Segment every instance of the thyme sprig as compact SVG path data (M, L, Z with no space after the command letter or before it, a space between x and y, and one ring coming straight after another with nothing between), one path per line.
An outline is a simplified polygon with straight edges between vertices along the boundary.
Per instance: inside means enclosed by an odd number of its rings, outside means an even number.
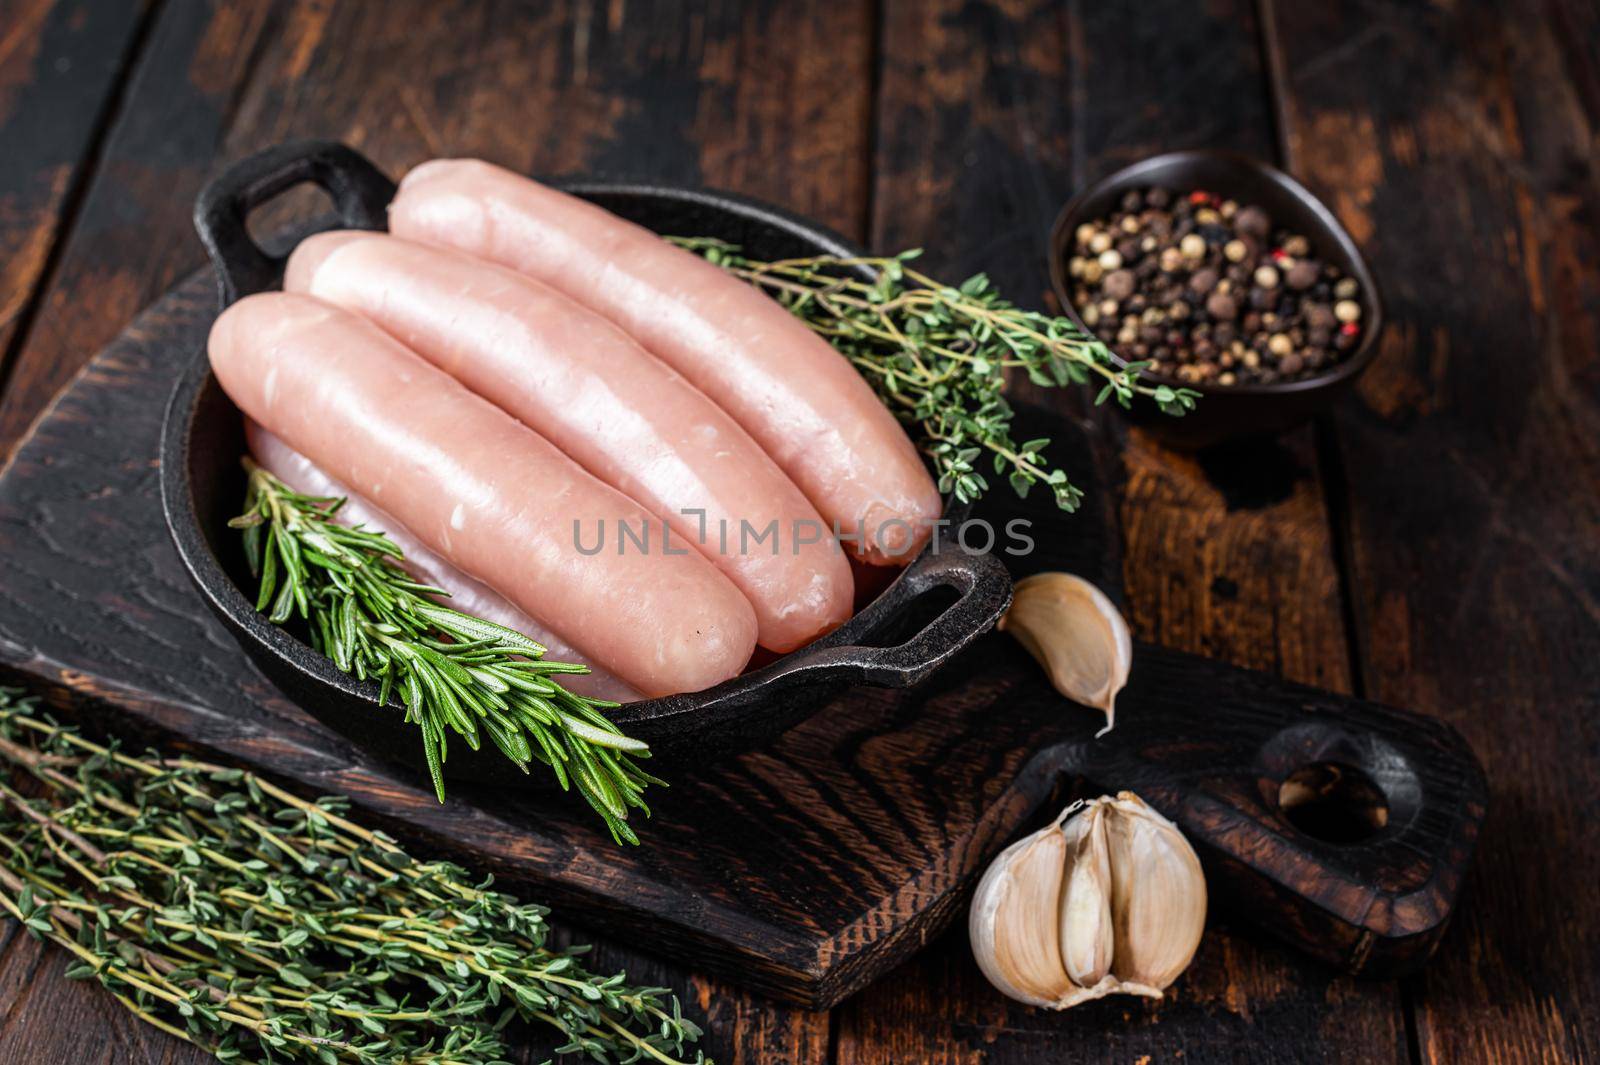
M586 1054L595 1061L677 1063L701 1032L666 989L629 984L624 973L596 974L583 966L584 947L557 949L548 943L547 910L496 892L450 862L415 860L390 839L347 818L341 798L304 799L248 772L184 757L130 754L44 719L30 702L0 689L0 815L0 911L76 956L68 977L96 980L138 1018L229 1061L477 1064L509 1058L506 1026L516 1019L558 1032L558 1053Z
M906 265L921 253L919 249L885 257L846 258L823 256L764 262L743 257L738 246L710 238L668 238L770 294L850 359L917 439L934 464L940 490L970 503L990 487L980 467L987 451L995 475L1003 474L1021 497L1035 484L1047 485L1060 509L1074 511L1083 495L1062 470L1048 466L1043 453L1048 438L1017 442L1011 436L1012 411L1003 394L1005 370L1018 369L1042 387L1101 382L1096 404L1111 398L1128 408L1137 396L1146 396L1168 414L1179 415L1192 408L1199 393L1146 382L1139 376L1147 361L1117 366L1104 344L1066 319L1020 309L1001 297L985 274L976 274L958 286L948 286ZM852 269L864 265L877 275L867 282Z
M405 719L418 725L428 768L439 800L444 801L443 769L452 732L476 751L485 736L525 773L535 759L549 766L564 789L573 784L605 822L615 840L638 843L627 821L631 808L649 812L641 795L646 785L663 783L642 770L637 760L649 756L647 745L624 735L602 712L619 704L577 695L560 684L561 675L589 673L588 666L545 660L545 647L512 629L450 609L437 601L447 593L414 580L402 567L400 549L382 533L341 524L335 519L343 500L302 495L247 459L248 483L245 513L230 524L242 530L247 559L260 584L256 607L279 625L297 617L307 621L313 646L343 672L379 682L382 703L396 695L406 708Z

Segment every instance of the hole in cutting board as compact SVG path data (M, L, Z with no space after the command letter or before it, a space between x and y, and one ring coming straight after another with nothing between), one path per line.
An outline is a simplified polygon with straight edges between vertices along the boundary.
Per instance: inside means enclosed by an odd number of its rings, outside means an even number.
M1389 805L1383 792L1366 772L1356 766L1334 761L1319 761L1304 765L1287 776L1278 788L1278 804L1284 815L1299 831L1325 842L1347 844L1366 840L1389 824Z

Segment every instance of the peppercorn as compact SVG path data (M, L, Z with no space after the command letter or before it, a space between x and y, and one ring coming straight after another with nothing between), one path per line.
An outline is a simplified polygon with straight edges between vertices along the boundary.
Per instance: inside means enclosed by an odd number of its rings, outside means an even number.
M1222 321L1229 321L1235 318L1238 313L1237 303L1233 296L1227 293L1216 292L1212 294L1207 300L1205 305L1207 312L1215 319Z
M1086 325L1130 359L1156 358L1169 369L1191 365L1199 380L1263 382L1294 379L1333 363L1360 341L1360 286L1332 264L1313 258L1315 249L1303 235L1274 227L1266 210L1196 190L1175 197L1170 190L1134 189L1122 193L1117 211L1074 228L1076 250L1067 257L1066 272L1074 280L1073 301Z
M1213 268L1205 267L1194 271L1189 280L1189 289L1199 295L1204 295L1212 291L1216 286L1219 280L1218 272Z
M1239 209L1234 220L1235 228L1242 234L1252 236L1263 240L1269 235L1271 228L1270 218L1262 208L1253 205Z
M1136 280L1132 271L1125 269L1116 269L1106 275L1102 283L1102 292L1111 299L1119 301L1128 299L1134 292Z
M1297 291L1303 291L1309 289L1316 281L1320 274L1320 269L1316 263L1308 261L1300 261L1290 268L1285 279L1288 287Z

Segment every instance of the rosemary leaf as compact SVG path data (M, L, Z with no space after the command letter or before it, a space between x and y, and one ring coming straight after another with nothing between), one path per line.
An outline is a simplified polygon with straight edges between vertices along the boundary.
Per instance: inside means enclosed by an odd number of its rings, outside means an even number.
M624 735L602 712L618 704L584 697L565 689L554 676L588 673L586 665L544 661L545 647L515 630L453 610L435 600L445 593L416 581L400 567L401 552L385 535L340 524L333 519L343 501L299 494L247 459L248 485L245 513L231 522L260 544L258 610L271 606L268 618L281 625L296 617L305 621L314 647L343 672L378 681L385 701L398 693L408 721L416 723L435 792L442 803L448 738L453 733L475 750L481 746L480 731L525 773L535 759L548 765L564 790L575 784L618 842L638 843L627 821L631 810L649 811L641 795L646 784L661 784L635 761L650 756L647 745Z

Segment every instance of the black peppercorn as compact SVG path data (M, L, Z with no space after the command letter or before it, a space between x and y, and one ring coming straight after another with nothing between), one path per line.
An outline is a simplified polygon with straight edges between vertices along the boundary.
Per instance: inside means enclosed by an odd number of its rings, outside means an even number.
M1289 288L1300 291L1311 288L1316 282L1320 272L1319 267L1315 263L1308 261L1300 261L1288 270L1285 280Z
M1121 301L1126 299L1133 294L1136 284L1136 279L1134 274L1131 270L1125 268L1114 270L1104 278L1101 288L1105 296L1113 300Z
M1300 234L1274 226L1266 210L1203 191L1176 194L1165 188L1127 190L1109 216L1078 226L1068 272L1075 282L1073 301L1084 321L1126 358L1155 360L1188 383L1215 382L1220 385L1296 379L1333 363L1359 343L1362 330L1359 284L1316 256L1310 241Z
M1264 240L1270 234L1271 224L1270 218L1263 209L1252 205L1239 210L1234 219L1235 228L1242 234Z

